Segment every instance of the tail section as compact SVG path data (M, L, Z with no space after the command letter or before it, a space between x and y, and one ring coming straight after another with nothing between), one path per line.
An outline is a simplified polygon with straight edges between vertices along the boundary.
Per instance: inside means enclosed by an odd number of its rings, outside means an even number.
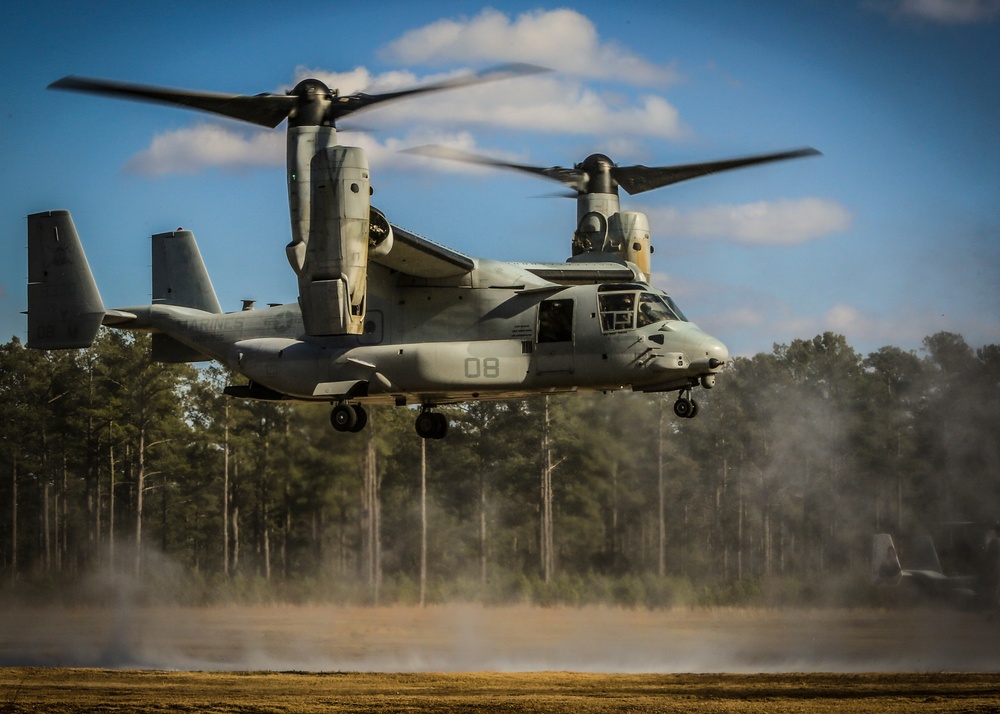
M215 314L223 313L194 237L190 231L180 230L173 232L152 235L152 301L154 305L167 305L191 308ZM173 363L206 361L209 357L165 334L152 334L152 357L155 361Z
M916 537L913 542L912 563L908 563L908 567L913 570L925 571L931 573L943 574L943 572L937 552L932 538L928 535L922 535Z
M28 347L38 349L67 349L88 347L92 344L105 316L105 309L69 211L61 210L28 215Z
M223 313L193 234L189 231L179 230L174 232L152 235L152 304L162 304L199 309L207 312L219 314Z
M873 580L876 585L889 584L896 585L902 577L902 569L890 534L875 534L873 538L873 553L872 558Z

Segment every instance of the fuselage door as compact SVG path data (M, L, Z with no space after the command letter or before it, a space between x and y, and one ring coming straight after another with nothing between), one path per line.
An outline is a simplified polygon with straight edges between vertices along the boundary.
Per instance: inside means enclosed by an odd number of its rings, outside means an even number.
M574 323L575 301L567 298L558 298L543 301L539 303L534 356L535 370L537 374L556 372L572 373L574 369Z

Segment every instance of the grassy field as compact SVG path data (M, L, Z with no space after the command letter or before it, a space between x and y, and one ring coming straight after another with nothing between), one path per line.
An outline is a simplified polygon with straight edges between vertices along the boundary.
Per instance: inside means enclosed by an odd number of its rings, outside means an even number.
M357 712L377 710L391 712L640 712L667 711L690 712L824 712L829 711L876 712L996 712L1000 706L1000 678L991 674L906 674L654 675L622 675L566 673L433 673L409 674L347 673L220 673L38 668L0 668L0 712L113 712L138 711L259 712Z

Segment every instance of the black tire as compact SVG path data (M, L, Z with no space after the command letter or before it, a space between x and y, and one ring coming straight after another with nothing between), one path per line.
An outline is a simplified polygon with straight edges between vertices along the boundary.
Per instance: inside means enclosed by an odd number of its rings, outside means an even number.
M692 411L692 402L682 396L674 403L674 411L676 415L681 418L690 418Z
M436 424L436 428L432 438L437 439L443 439L447 434L449 426L449 422L446 416L440 413L434 413Z
M440 416L434 412L424 411L417 416L415 422L415 429L418 435L424 439L439 438L435 436L439 428L437 416Z
M690 402L691 407L690 412L686 418L694 418L698 414L699 408L699 404L693 399L691 399Z
M360 405L352 405L352 408L355 414L356 421L353 427L349 430L354 433L360 432L364 429L368 422L368 416L366 410Z
M339 404L332 410L330 418L332 424L335 429L341 432L346 432L352 430L357 423L358 417L353 407L347 404Z

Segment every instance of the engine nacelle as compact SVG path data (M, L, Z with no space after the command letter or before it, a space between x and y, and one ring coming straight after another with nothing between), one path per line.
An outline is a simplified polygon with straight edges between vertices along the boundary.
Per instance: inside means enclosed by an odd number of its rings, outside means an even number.
M609 220L609 237L616 252L624 259L637 265L649 281L651 272L651 257L652 249L650 239L650 228L648 218L645 213L629 211L621 211L611 216Z
M362 334L364 321L370 232L370 187L367 157L362 149L355 147L334 146L317 151L310 163L310 217L306 240L289 247L289 257L298 274L300 300L306 333L316 335Z

